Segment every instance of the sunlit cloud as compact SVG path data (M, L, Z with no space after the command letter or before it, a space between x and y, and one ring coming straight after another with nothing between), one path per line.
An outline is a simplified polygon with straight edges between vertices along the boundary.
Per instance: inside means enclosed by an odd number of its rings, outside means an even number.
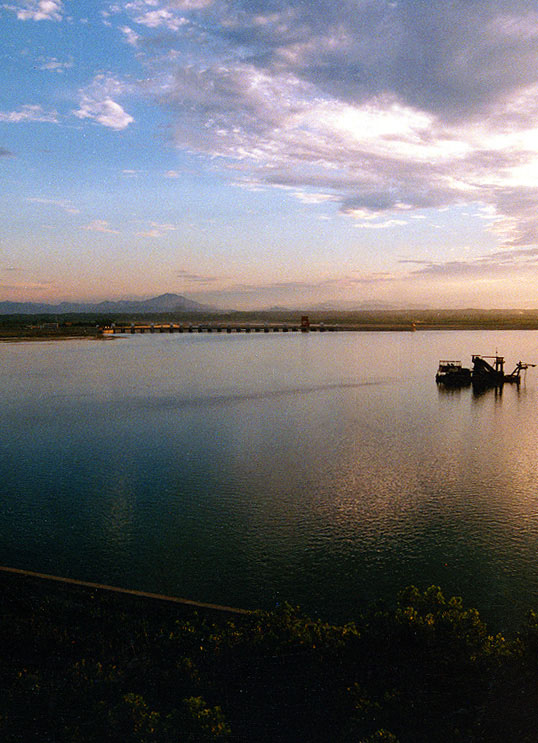
M402 226L408 224L408 222L404 220L392 219L388 219L390 220L364 222L360 222L355 226L361 229L385 229Z
M7 9L16 13L18 19L23 21L30 20L38 21L45 20L49 20L58 21L62 20L63 10L63 3L59 0L20 0L19 2L6 4L3 6Z
M186 19L178 15L174 10L169 8L147 9L135 16L134 21L139 24L152 28L164 27L171 31L176 31L182 26L189 22Z
M111 97L124 94L126 90L125 85L114 78L100 74L95 77L91 85L80 92L80 107L72 113L80 119L90 119L106 127L119 131L124 129L135 120L127 111Z
M109 98L105 98L101 100L92 99L83 95L79 109L74 111L74 115L81 119L89 118L106 127L116 130L120 130L125 129L128 125L134 121L133 117L126 113L121 105Z
M233 182L249 189L286 186L292 195L311 205L334 200L344 213L370 229L396 225L402 203L411 211L480 203L494 210L506 246L529 244L538 239L538 216L527 211L525 191L538 179L538 80L537 12L515 3L500 7L487 0L471 8L461 1L450 5L450 24L446 4L434 2L427 7L411 2L336 5L325 0L310 5L296 0L272 3L270 8L242 0L227 2L174 2L141 0L122 7L142 41L162 27L171 32L143 46L151 74L142 91L170 113L174 123L174 141L178 148L219 159ZM373 224L368 216L384 214L383 220ZM190 53L186 57L177 52L183 43Z
M329 194L317 192L317 193L304 192L298 191L293 191L293 196L303 203L306 204L320 204L336 200L334 194Z
M132 28L125 26L120 29L124 36L126 42L133 47L137 45L140 38L139 34L136 33Z

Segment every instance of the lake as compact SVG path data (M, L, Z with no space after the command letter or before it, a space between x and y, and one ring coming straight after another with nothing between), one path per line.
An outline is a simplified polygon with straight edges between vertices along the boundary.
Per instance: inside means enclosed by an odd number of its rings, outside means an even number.
M307 612L336 621L352 619L355 612L378 598L393 599L399 589L411 583L424 587L434 583L476 605L488 620L503 627L523 620L527 608L538 607L538 370L530 369L526 381L476 396L470 388L444 392L434 381L439 358L460 359L469 367L472 354L504 354L509 372L518 360L538 363L538 331L411 332L139 335L102 341L22 342L1 344L4 397L0 414L0 564L245 608L271 608L283 601L301 605Z

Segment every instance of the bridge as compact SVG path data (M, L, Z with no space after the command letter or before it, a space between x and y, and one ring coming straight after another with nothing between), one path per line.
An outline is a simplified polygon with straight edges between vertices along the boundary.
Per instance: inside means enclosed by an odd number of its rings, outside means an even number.
M216 322L196 323L149 323L113 324L99 328L99 334L105 336L127 334L162 333L295 333L351 331L380 330L415 330L414 324L407 323L397 327L378 327L370 325L310 323L301 322L297 323L272 322L268 323L220 323Z
M118 325L114 324L100 328L100 332L105 335L151 333L231 333L308 332L313 331L322 332L343 329L333 325L326 326L322 323L305 327L299 324L279 323L230 323L226 324L210 323L187 324L183 323L145 324L134 323L127 325Z

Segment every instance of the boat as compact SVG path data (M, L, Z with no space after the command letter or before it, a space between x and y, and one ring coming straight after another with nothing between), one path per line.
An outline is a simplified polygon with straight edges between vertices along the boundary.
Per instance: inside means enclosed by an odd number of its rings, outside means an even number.
M456 387L466 386L471 384L471 370L462 366L461 360L440 360L438 370L436 376L436 382L445 386Z
M435 382L446 387L460 387L472 384L474 390L480 391L490 388L500 388L506 383L513 383L519 385L521 378L521 372L537 365L518 361L513 371L505 375L504 368L505 360L503 356L483 356L475 354L472 357L472 370L462 366L462 362L458 360L440 360Z
M518 361L513 371L509 374L504 374L504 357L498 355L492 356L486 356L472 355L473 366L472 375L472 382L474 387L499 387L506 383L514 383L519 385L521 378L521 371L536 365Z

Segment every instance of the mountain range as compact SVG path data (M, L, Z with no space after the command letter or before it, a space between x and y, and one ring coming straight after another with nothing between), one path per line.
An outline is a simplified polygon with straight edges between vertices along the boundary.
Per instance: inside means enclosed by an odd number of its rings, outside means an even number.
M168 293L145 300L132 300L104 301L97 303L82 303L64 302L55 305L42 303L22 302L0 301L0 315L13 314L75 314L90 313L95 314L106 313L110 314L129 313L139 313L144 314L166 312L217 312L216 308L204 305L176 294Z

